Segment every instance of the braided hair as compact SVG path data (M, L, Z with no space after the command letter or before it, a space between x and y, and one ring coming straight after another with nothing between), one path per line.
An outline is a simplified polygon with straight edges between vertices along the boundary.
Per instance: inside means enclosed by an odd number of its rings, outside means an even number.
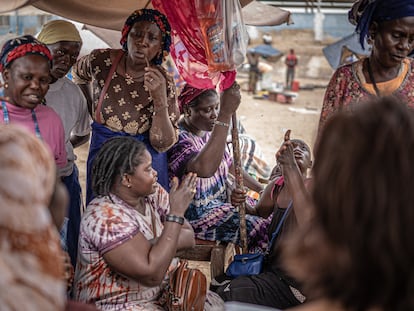
M111 189L117 177L120 178L125 174L132 174L137 166L141 163L141 157L147 149L144 143L137 140L131 137L114 137L105 142L97 154L92 166L92 190L96 196L104 196L109 195Z

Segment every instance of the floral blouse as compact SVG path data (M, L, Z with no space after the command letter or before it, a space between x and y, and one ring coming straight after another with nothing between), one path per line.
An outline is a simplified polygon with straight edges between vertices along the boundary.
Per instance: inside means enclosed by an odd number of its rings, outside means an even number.
M319 125L319 135L326 122L334 113L343 109L349 110L353 110L353 105L367 100L374 96L364 85L363 76L361 76L362 66L364 59L363 59L351 64L345 65L337 69L330 81L325 94ZM407 59L403 62L408 66L408 69L400 84L392 94L393 95L398 97L405 101L409 107L414 109L414 74L413 69L414 59Z
M101 110L101 119L103 124L113 131L118 132L125 132L131 135L141 134L149 130L151 125L154 108L150 95L144 88L144 78L136 79L128 75L124 76L115 71L103 100ZM72 72L74 82L78 84L86 84L91 83L93 90L93 97L92 118L95 119L95 113L101 92L103 88L115 56L119 50L103 49L98 49L83 57L74 65ZM173 80L162 66L158 67L166 78L167 82L167 96L169 117L175 128L177 128L177 120L179 116L179 110L176 102L175 87Z

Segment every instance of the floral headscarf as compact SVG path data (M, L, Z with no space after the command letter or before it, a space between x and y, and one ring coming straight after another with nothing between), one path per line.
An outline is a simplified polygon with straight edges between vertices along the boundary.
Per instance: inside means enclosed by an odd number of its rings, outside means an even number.
M43 56L48 59L48 60L51 65L52 58L51 54L47 46L39 41L30 35L23 36L7 40L4 44L0 54L0 72L3 72L14 60L29 54L34 54Z
M6 310L62 310L65 304L65 283L63 279L63 267L60 261L61 253L58 235L51 218L48 208L54 187L56 175L56 170L53 158L43 143L25 129L15 125L0 125L0 179L4 182L0 182L0 305Z
M409 16L414 16L414 1L410 0L358 0L353 5L348 14L348 17L351 24L356 25L356 31L360 36L360 44L364 49L364 42L368 35L369 28L373 22L380 22L393 20Z
M156 24L160 30L162 34L162 53L155 59L152 61L159 66L163 61L164 57L168 56L170 51L171 39L171 28L165 15L156 10L150 9L141 9L133 12L127 19L123 27L122 32L122 37L120 41L123 50L127 51L127 41L128 35L132 27L136 22L141 21L148 21L152 22Z

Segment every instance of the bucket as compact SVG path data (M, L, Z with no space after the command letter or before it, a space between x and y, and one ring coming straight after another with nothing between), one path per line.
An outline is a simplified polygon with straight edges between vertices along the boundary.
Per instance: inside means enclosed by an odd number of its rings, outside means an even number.
M299 83L300 82L296 80L295 79L292 83L291 91L296 92L298 92L300 88Z

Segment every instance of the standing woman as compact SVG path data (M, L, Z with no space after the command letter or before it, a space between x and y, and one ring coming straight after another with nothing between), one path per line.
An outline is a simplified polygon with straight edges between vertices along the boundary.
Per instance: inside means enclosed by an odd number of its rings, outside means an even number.
M414 85L413 60L407 57L414 47L414 2L410 0L359 0L354 4L349 13L349 21L356 25L356 30L359 34L362 47L365 40L372 45L372 51L370 56L353 63L338 68L331 79L326 92L320 118L318 137L326 121L336 112L343 109L350 109L351 105L369 99L373 96L395 95L405 101L410 108L414 108Z
M158 173L158 181L165 189L169 190L167 157L165 152L177 141L177 127L176 122L179 114L175 94L175 86L172 80L161 66L163 59L169 53L171 40L170 33L170 26L165 16L156 10L142 9L134 12L128 17L122 31L121 50L113 49L95 50L78 61L73 68L73 74L74 82L80 86L87 98L90 113L93 120L91 142L87 166L87 204L93 198L91 187L91 172L92 162L104 141L111 137L118 136L131 136L145 143L153 159L153 167Z
M59 168L63 168L67 163L64 136L64 131L61 119L53 109L43 105L42 102L49 88L50 78L50 70L52 57L47 47L29 35L7 40L2 49L0 56L0 69L4 82L4 96L5 100L1 100L0 123L9 124L18 124L25 127L48 145L54 157L56 163Z

